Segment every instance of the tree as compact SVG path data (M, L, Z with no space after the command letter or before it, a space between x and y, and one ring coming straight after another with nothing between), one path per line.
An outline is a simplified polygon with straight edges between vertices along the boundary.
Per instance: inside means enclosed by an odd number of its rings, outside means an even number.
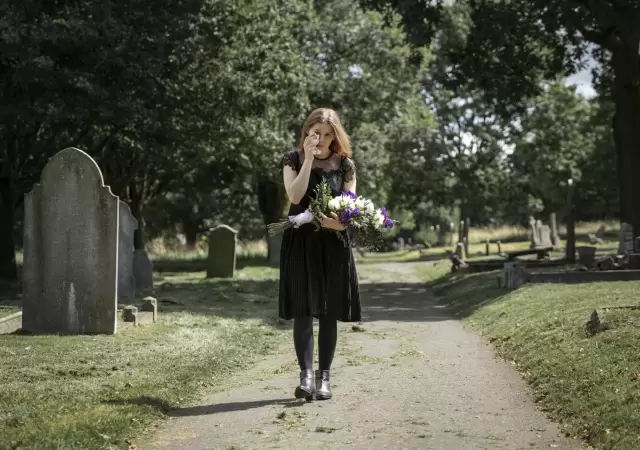
M404 21L417 45L425 45L433 35L434 23L423 18L434 18L437 24L447 22L442 18L453 12L462 15L465 26L465 39L449 51L449 81L451 86L469 85L481 90L497 113L512 119L526 107L526 100L540 94L543 80L553 80L560 74L568 75L577 71L583 63L590 46L596 47L595 55L606 64L604 71L611 70L613 81L610 94L614 104L613 133L617 157L620 195L621 219L634 225L635 236L640 235L640 196L634 193L640 192L640 178L635 175L635 168L640 165L640 56L638 49L640 38L640 4L634 0L614 0L606 2L595 2L583 0L557 1L537 0L457 0L454 8L439 6L439 14L433 12L431 7L426 6L420 21L411 17ZM393 7L402 12L418 8L428 2L399 0L362 0L364 4L381 9Z

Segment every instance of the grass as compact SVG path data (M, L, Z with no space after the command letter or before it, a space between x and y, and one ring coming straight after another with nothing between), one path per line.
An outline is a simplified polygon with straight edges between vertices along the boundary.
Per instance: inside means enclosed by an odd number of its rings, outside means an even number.
M7 316L14 314L20 311L20 307L2 307L4 308L0 308L0 319Z
M277 270L247 267L232 280L206 280L203 273L165 274L158 281L159 323L152 326L122 329L114 336L33 336L17 334L0 335L0 449L104 449L127 448L130 437L137 435L171 409L178 408L205 391L224 389L229 375L247 368L256 358L275 349L284 333L276 315Z
M549 414L551 418L560 423L569 435L585 439L595 448L623 450L640 448L640 353L637 346L640 332L640 312L629 310L610 310L603 316L610 329L591 337L586 333L584 327L594 308L638 304L637 293L640 288L640 282L615 282L578 285L527 285L516 291L506 291L497 287L497 271L470 275L443 274L430 284L454 314L464 319L492 342L500 355L513 363L532 388L539 409Z

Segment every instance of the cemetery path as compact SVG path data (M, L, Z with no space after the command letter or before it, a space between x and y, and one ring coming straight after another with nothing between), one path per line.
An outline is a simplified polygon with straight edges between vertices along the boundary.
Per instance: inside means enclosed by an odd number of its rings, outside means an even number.
M584 448L581 442L564 437L559 428L538 411L517 371L510 365L495 358L490 347L456 320L449 318L421 283L414 263L360 266L365 318L360 330L352 324L340 324L338 348L332 374L333 400L306 403L292 398L298 372L291 342L286 342L277 356L267 358L237 379L235 388L203 399L200 404L172 411L170 420L159 429L152 441L137 447L144 449L349 449L532 449L555 448L566 450Z

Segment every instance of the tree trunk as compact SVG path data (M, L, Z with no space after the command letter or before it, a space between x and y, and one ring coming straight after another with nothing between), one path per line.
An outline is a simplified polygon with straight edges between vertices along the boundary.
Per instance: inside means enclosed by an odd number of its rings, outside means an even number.
M191 250L195 248L197 243L197 234L199 230L199 225L197 222L188 220L189 219L183 219L182 224L182 228L185 235L186 243L186 247Z
M134 233L134 250L145 250L144 223L142 213L143 189L137 185L135 180L130 182L129 189L130 198L131 202L130 207L132 215L135 217L138 223L138 227Z
M615 104L615 113L613 121L613 131L618 161L618 174L620 190L620 220L633 225L634 238L640 235L640 58L638 54L638 42L635 42L635 48L628 48L623 44L613 52L612 60L615 74L613 92L613 97Z
M14 230L14 204L13 191L8 178L0 178L0 280L13 282L17 280L17 271L15 255Z
M264 219L265 225L281 220L286 201L286 193L283 185L266 178L262 177L258 179L257 186L259 207ZM279 260L281 241L281 237L271 238L267 237L268 253L268 261L273 264L277 264Z

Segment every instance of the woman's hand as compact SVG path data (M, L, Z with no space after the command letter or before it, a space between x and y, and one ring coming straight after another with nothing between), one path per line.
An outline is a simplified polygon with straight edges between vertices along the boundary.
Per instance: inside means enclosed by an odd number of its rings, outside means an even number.
M331 213L329 217L325 216L324 214L320 214L318 218L322 227L331 229L339 231L346 229L346 225L341 223L338 217L335 213Z
M319 142L319 135L315 133L310 133L305 139L303 144L305 159L305 161L313 161L315 153L317 152L317 146Z

